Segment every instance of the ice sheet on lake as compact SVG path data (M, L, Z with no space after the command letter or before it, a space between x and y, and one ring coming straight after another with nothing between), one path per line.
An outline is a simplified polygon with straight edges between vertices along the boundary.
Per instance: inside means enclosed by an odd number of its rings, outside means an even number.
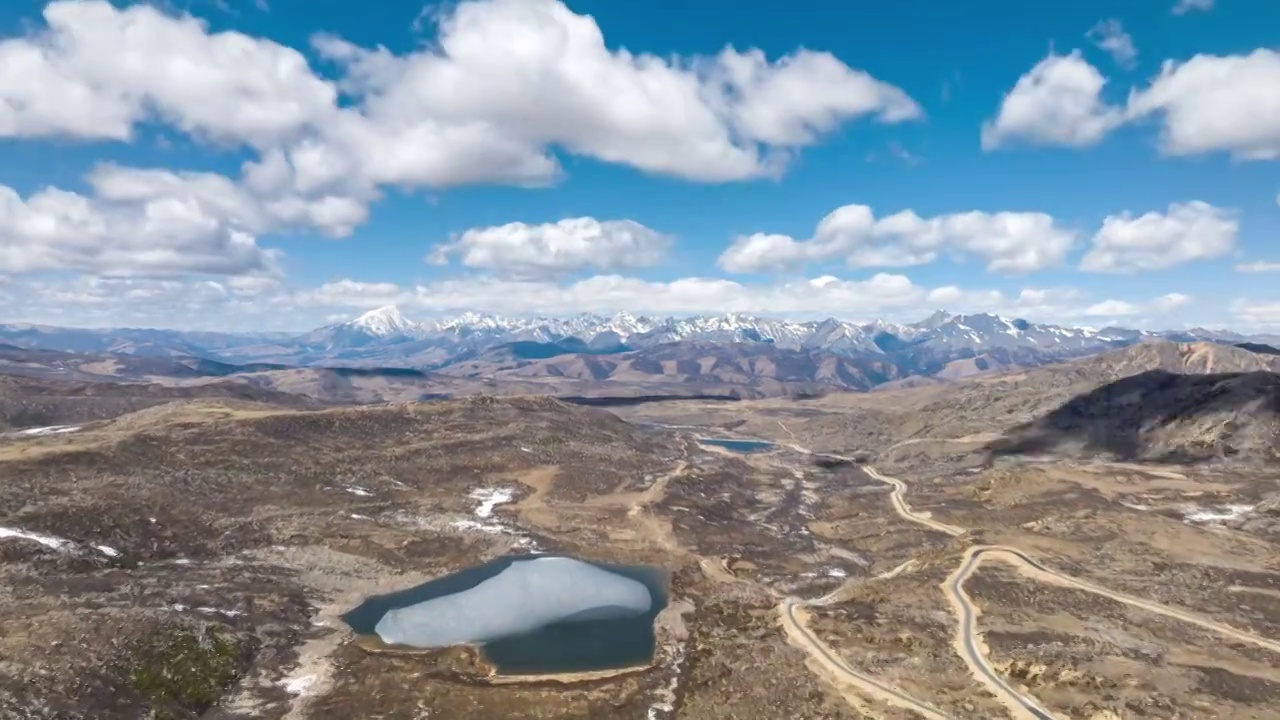
M384 642L423 648L478 643L533 630L561 620L620 617L643 614L650 610L652 601L649 591L643 583L571 558L544 557L531 560L516 561L497 575L468 590L387 612L374 628Z

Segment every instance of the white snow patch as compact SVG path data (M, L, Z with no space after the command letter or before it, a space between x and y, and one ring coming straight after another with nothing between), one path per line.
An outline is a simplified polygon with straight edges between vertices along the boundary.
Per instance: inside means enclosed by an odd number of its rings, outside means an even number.
M82 428L79 426L72 426L61 425L57 426L49 426L24 429L13 433L18 436L29 437L75 432Z
M350 513L349 516L350 518L360 520L369 520L372 519L368 516L356 513Z
M663 716L670 717L674 714L674 704L679 684L682 666L686 658L685 648L681 647L672 663L672 675L665 687L658 689L657 693L658 697L647 710L646 720L661 720Z
M303 675L299 676L286 678L282 683L285 691L292 695L298 696L307 695L316 682L316 675Z
M363 497L368 497L374 494L372 492L364 488L357 486L344 486L344 490L355 495Z
M524 549L530 554L540 554L543 552L534 539L526 536L520 536L512 545L512 549Z
M1191 523L1215 523L1238 519L1243 517L1254 509L1253 505L1235 504L1230 504L1225 506L1221 506L1217 509L1198 509L1184 514L1184 521Z
M463 530L471 530L478 531L490 534L503 534L508 532L508 528L496 523L483 523L468 519L461 519L450 523L452 527Z
M36 542L49 548L56 550L64 550L73 544L69 540L55 536L31 532L10 528L0 527L0 539L9 538L18 538Z
M519 450L526 453L531 453L532 451L531 449L527 447L521 446Z
M216 608L204 606L195 609L199 612L210 614L221 614L227 617L237 617L246 614L242 611L234 610L223 610Z
M230 618L244 615L245 612L237 610L223 610L216 608L207 606L193 607L180 603L174 603L167 606L167 609L177 612L184 612L190 610L194 610L206 614L220 614Z
M192 560L185 558L179 558L174 560L174 564L184 565L188 565L192 564Z
M497 505L511 502L514 497L514 492L508 488L480 488L472 491L469 495L470 499L482 501L474 512L478 517L487 518L491 516L494 509Z
M843 578L848 576L848 573L844 570L840 568L831 568L827 569L825 574L830 577L839 578Z
M109 546L103 545L93 545L94 549L106 556L114 558L122 555L119 551Z
M464 518L450 522L451 527L460 530L481 532L493 535L511 535L516 537L511 547L527 549L530 554L538 554L542 552L533 539L522 534L519 530L508 526L493 517L493 511L499 505L512 502L515 496L515 490L511 488L476 488L469 493L467 497L480 502L473 512L476 519Z

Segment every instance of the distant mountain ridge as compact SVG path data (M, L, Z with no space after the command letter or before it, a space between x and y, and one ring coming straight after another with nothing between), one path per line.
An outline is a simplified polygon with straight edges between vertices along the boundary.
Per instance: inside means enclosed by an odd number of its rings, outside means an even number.
M1036 323L984 313L955 315L940 310L916 323L902 324L880 321L857 323L835 319L795 321L739 313L665 318L619 313L609 316L586 313L562 318L529 318L473 313L439 321L419 322L408 319L393 305L372 310L354 319L302 333L222 333L135 329L80 329L27 325L0 325L0 342L22 348L153 357L192 357L241 365L257 363L310 367L413 368L475 378L491 373L561 377L564 373L600 376L604 365L592 360L594 370L576 369L567 356L611 358L609 366L623 368L628 376L646 368L686 383L707 377L762 377L799 383L795 368L811 368L823 378L810 380L861 389L918 375L954 379L977 373L1044 364L1156 340L1266 345L1280 342L1280 336L1246 335L1226 330L1146 331L1119 327L1085 328ZM690 373L694 360L703 364Z

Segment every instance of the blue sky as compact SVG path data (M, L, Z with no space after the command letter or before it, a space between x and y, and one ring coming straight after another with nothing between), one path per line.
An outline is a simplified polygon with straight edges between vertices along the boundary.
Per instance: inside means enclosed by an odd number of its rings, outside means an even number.
M0 125L0 321L298 330L391 302L417 318L476 310L513 314L632 311L666 314L736 311L785 316L913 319L935 308L994 312L1065 324L1280 326L1280 55L1275 51L1280 5L1262 0L1023 3L907 1L891 3L676 1L474 0L440 6L385 0L376 9L337 0L178 0L152 4L18 1L0 7L0 68Z

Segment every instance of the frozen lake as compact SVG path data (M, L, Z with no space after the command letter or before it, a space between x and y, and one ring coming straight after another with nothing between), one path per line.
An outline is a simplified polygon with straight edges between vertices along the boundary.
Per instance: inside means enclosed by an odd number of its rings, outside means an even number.
M591 563L564 556L537 555L500 558L393 594L372 597L342 617L357 633L378 636L384 643L415 648L429 648L465 644L481 646L483 654L504 674L532 674L609 670L650 662L655 646L653 620L666 604L665 574L658 568Z

